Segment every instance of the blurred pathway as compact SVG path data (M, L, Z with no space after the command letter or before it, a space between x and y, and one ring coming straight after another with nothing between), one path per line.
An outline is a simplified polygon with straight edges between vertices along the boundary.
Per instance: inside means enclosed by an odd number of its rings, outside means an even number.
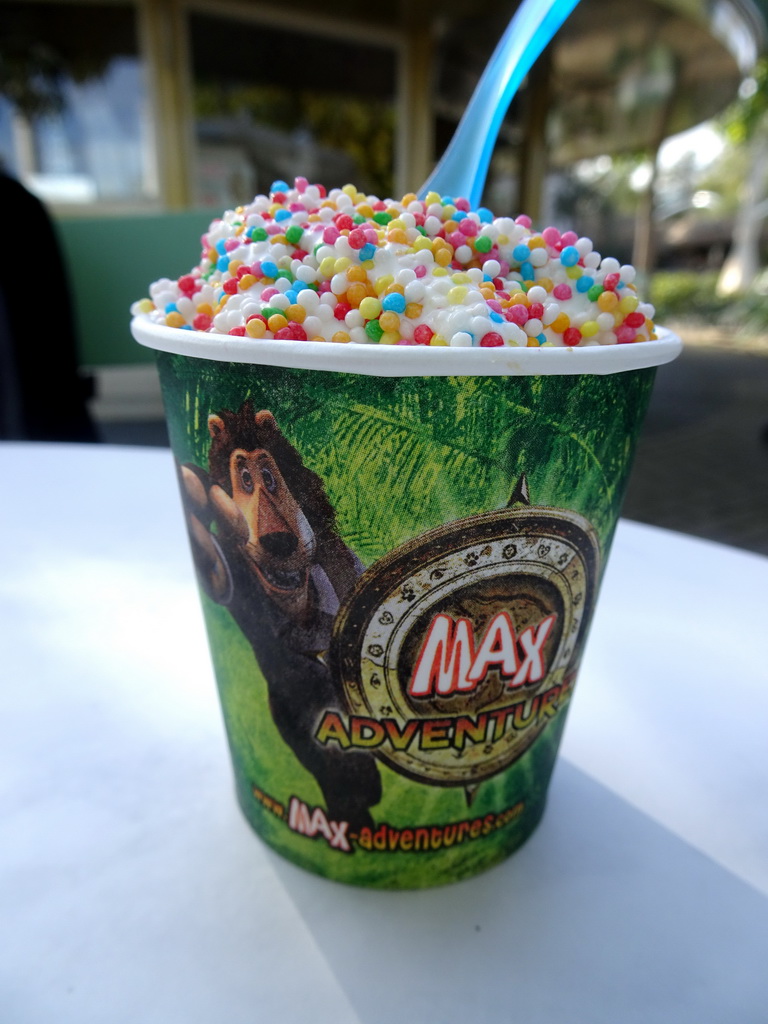
M768 554L768 346L761 340L752 345L741 341L737 348L711 331L705 336L686 328L678 329L687 345L678 360L658 370L655 388L635 462L623 512L625 517Z

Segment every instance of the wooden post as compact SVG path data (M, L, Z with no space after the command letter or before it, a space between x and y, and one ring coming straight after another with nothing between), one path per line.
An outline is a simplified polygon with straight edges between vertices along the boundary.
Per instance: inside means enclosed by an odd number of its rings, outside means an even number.
M410 4L403 21L404 34L399 54L397 96L397 125L395 165L395 193L401 195L417 190L427 178L434 165L434 126L433 103L435 44L432 20L418 4Z
M543 184L548 170L548 146L546 132L548 114L551 104L552 48L547 46L528 74L523 119L523 133L519 156L519 183L518 212L528 214L536 224L541 217Z
M185 10L178 0L138 0L140 51L147 70L148 84L148 117L152 122L160 198L162 205L169 210L189 208L193 202L194 123L191 75Z

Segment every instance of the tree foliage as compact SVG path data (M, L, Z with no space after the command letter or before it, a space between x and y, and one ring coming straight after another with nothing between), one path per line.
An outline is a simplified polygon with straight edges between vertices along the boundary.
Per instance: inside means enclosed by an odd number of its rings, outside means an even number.
M723 127L730 141L738 146L752 139L763 123L768 107L768 57L762 57L756 66L747 82L747 87L742 89L742 94L730 107L723 116Z

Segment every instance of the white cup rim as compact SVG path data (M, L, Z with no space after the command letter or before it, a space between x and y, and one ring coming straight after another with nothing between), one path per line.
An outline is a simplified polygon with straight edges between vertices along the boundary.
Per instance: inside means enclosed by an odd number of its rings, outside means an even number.
M654 367L672 361L682 350L682 340L669 329L657 328L658 338L650 341L604 346L524 348L513 347L477 348L410 346L252 339L169 327L155 323L142 316L135 316L130 325L135 341L157 351L217 361L352 373L382 377L417 376L530 376L535 375L606 374Z

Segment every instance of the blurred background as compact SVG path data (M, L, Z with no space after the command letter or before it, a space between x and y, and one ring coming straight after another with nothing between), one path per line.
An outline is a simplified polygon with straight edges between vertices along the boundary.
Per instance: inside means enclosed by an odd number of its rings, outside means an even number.
M331 187L352 181L363 190L394 197L421 185L453 133L480 74L517 4L512 0L461 0L395 0L387 5L362 5L352 0L294 0L290 7L247 0L4 0L0 6L0 168L8 234L0 252L0 437L163 445L167 442L151 354L133 344L128 331L129 306L157 276L179 276L197 260L200 235L214 215L297 173ZM498 214L527 212L539 225L553 224L592 237L600 251L635 264L661 322L678 331L686 345L678 362L661 369L625 508L627 516L768 554L768 21L768 0L581 0L514 100L496 145L483 202Z

